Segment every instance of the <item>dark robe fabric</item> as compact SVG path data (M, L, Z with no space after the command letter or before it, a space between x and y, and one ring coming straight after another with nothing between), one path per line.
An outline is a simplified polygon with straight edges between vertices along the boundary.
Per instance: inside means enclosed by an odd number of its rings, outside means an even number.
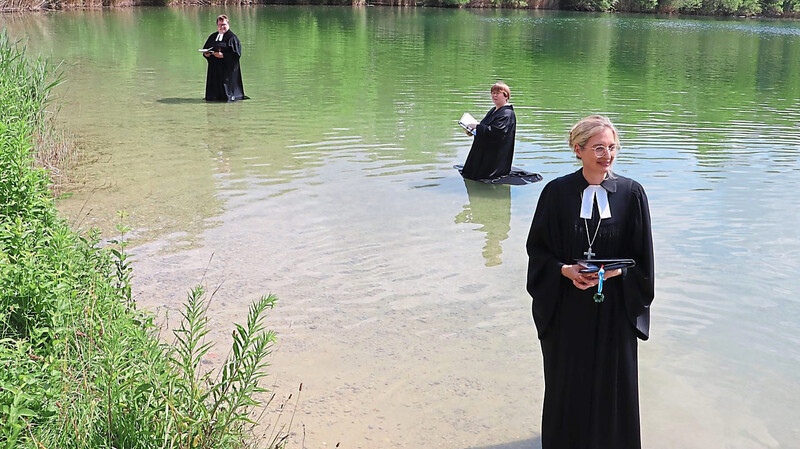
M239 60L241 56L241 44L238 37L229 29L223 36L222 41L218 42L216 40L218 33L214 32L208 38L203 47L205 49L212 48L223 53L224 58L217 58L212 55L206 58L208 65L206 83L205 100L227 102L247 99L244 92Z
M475 180L480 180L497 178L510 174L514 152L516 124L516 119L512 104L508 104L498 109L492 108L476 127L476 132L473 143L461 173L464 178Z
M482 179L478 181L485 184L510 185L525 185L541 181L543 179L541 175L537 173L527 171L517 167L512 167L508 174L494 178ZM454 165L453 167L463 176L463 165Z
M606 189L612 217L602 220L592 250L597 258L630 258L635 260L636 266L624 270L622 275L606 280L603 287L604 301L598 304L592 299L598 288L580 290L561 274L561 266L585 258L588 247L587 227L580 215L581 196L588 183L579 171L548 182L541 193L527 242L529 260L527 288L533 299L532 309L544 360L545 393L542 423L542 449L637 449L641 447L639 414L637 337L646 341L649 331L649 307L654 297L654 265L649 208L645 191L637 181L616 175L601 184ZM592 220L587 218L589 235L593 236L599 222L599 212L595 203Z

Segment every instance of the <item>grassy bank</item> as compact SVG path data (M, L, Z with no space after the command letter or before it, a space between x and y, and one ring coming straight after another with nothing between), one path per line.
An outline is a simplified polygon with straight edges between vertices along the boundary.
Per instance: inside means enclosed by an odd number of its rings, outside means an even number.
M0 81L0 88L5 95L1 101L4 108L8 108L2 113L8 117L21 117L30 125L36 151L34 155L36 164L48 170L51 189L59 194L69 182L69 173L76 160L76 151L68 135L54 127L54 108L48 109L50 102L50 91L62 81L57 67L45 59L39 58L24 61L20 56L25 50L13 45L6 34L2 33L0 37L0 62L3 66L4 77ZM20 84L18 80L26 80Z
M200 364L211 345L203 340L207 332L206 295L200 286L191 291L186 300L182 323L174 332L174 345L161 343L153 316L139 310L131 297L132 268L122 237L103 249L97 235L79 236L57 215L49 188L48 172L36 163L34 156L49 126L45 109L49 92L58 80L47 61L27 59L22 48L0 37L0 153L0 448L217 448L280 447L290 424L275 423L267 441L258 442L252 437L253 413L266 406L257 399L265 392L262 383L274 335L265 327L265 314L274 305L275 297L263 297L251 305L246 324L235 326L232 352L218 373L201 373Z
M230 5L278 4L283 5L330 5L353 6L377 5L386 6L418 6L472 8L504 8L565 10L652 13L729 16L733 15L796 18L800 17L800 0L214 0L210 2L202 0L0 0L0 11L12 11L58 9L117 7L124 6L166 6L211 4Z

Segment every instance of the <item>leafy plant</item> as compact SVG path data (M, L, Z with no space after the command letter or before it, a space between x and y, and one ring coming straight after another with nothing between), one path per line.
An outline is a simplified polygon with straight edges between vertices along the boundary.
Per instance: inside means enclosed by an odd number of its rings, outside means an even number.
M252 409L261 405L256 395L268 391L260 383L266 375L267 357L270 353L275 337L274 333L266 328L265 315L267 310L273 308L276 298L271 295L263 297L251 304L245 325L236 324L233 334L232 350L216 377L212 378L212 372L201 373L201 362L213 345L204 339L208 333L207 302L204 288L197 286L189 293L180 326L173 331L176 339L170 359L178 372L182 375L177 385L178 390L187 400L182 404L185 408L172 407L177 426L181 431L179 444L199 448L229 447L233 444L241 444L249 426L256 423L251 418ZM286 438L275 439L275 444L280 445Z
M111 240L108 242L117 247L111 247L110 251L115 258L114 263L115 268L116 286L128 304L132 306L132 280L133 276L131 262L129 255L125 250L129 243L125 238L125 234L130 231L130 228L125 222L128 216L127 212L121 211L117 211L117 215L120 220L115 229L120 233L120 238Z

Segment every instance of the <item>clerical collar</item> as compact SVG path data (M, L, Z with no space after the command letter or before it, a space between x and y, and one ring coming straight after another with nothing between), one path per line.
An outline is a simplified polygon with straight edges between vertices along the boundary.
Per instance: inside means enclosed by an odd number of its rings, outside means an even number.
M611 217L611 212L606 190L600 185L589 185L583 190L580 218L591 219L593 207L596 200L601 219L606 219Z
M218 42L223 40L224 33L218 33L218 35L216 39L217 43Z

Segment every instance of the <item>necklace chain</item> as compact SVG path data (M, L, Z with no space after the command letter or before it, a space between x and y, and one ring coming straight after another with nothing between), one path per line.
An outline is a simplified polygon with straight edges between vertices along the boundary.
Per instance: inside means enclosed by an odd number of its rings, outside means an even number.
M589 246L588 251L586 254L588 259L590 259L594 253L592 253L592 248L598 234L600 225L602 221L602 218L599 218L597 226L595 230L594 235L591 239L589 236L588 221L584 217L585 229Z
M595 241L597 237L601 223L603 218L599 217L596 229L595 228L594 236L590 238L589 234L588 219L584 218L585 229L587 237L588 245L588 251L583 254L587 256L587 259L591 259L596 254L592 252L592 248ZM584 196L582 192L581 197Z

